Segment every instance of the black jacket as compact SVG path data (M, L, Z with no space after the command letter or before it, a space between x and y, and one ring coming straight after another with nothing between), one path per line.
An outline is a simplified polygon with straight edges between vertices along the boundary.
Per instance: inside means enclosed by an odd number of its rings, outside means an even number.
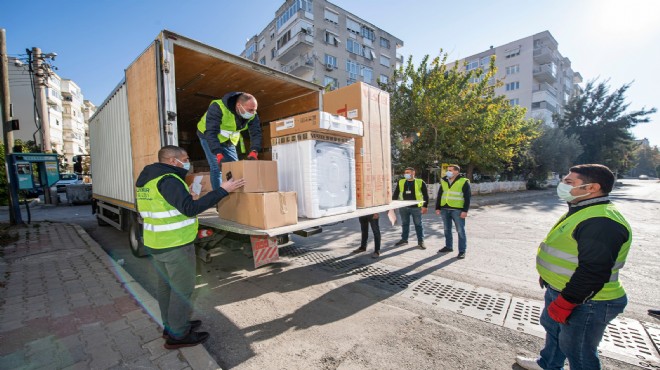
M417 200L416 198L414 185L415 181L405 181L404 185L404 189L403 200ZM421 190L423 197L424 202L422 208L427 208L429 200L428 192L426 183L422 179L422 185ZM394 192L393 190L392 200L399 200L399 182L394 186ZM410 208L418 208L417 204L407 207Z
M155 163L146 166L140 174L136 182L136 187L144 187L149 181L166 174L171 174L175 176L166 176L159 180L157 186L159 191L165 200L183 214L189 217L194 217L217 204L223 198L228 195L228 192L222 188L210 192L202 197L198 200L194 200L190 194L188 187L175 177L185 179L187 171L182 168L162 163ZM147 247L147 250L152 253L159 253L165 250L153 249Z
M225 105L235 116L236 126L237 130L242 130L247 123L250 139L250 151L260 151L262 147L262 134L259 116L255 115L254 119L248 123L248 121L240 116L236 111L236 102L238 97L244 93L241 92L231 92L223 96L222 100ZM223 115L222 111L217 104L211 104L208 109L206 115L206 131L202 134L198 129L197 134L200 138L205 139L209 145L210 149L214 155L220 153L222 145L231 145L230 141L221 144L218 139Z
M462 189L464 200L464 206L461 208L450 207L450 205L440 206L441 198L443 191L442 187L440 186L436 200L436 204L435 209L440 210L441 208L448 209L459 209L464 212L468 212L470 204L471 198L471 191L470 184L467 180L463 185ZM442 185L442 182L447 182L449 186L449 181L446 176L441 179L441 185ZM454 182L464 176L458 175L454 181Z
M578 245L578 267L561 293L564 298L571 303L580 304L590 299L602 289L605 283L609 281L612 269L622 246L629 238L629 232L625 227L617 222L605 217L596 217L584 221L578 224L572 234ZM606 204L611 203L607 197L589 199L570 206L567 217L582 209L599 204Z

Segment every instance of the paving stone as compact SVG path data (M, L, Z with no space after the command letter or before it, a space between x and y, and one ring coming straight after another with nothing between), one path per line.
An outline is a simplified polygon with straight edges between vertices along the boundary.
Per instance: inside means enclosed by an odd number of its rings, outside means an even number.
M123 360L130 360L135 358L139 356L143 356L148 357L150 353L147 349L142 348L142 339L134 334L133 333L130 328L120 331L113 334L113 341L117 350L121 353Z
M75 364L65 368L62 370L89 370L90 366L88 363L88 361L82 361Z
M105 327L109 334L113 334L124 329L132 327L127 323L126 319L120 318L122 319L116 320L106 324Z
M37 368L45 366L50 364L52 368L52 361L56 354L55 349L52 350L39 352L32 354L26 354L25 358L27 363L32 368Z
M55 337L51 335L46 337L37 339L33 341L26 343L26 355L29 356L36 353L46 351L54 351L56 348Z
M159 358L154 361L160 369L167 370L181 370L188 367L188 363L183 360L181 355L178 350L170 350L167 354Z
M0 356L0 364L3 369L17 369L22 367L26 365L25 358L25 350L20 350L15 352L14 352L5 356Z
M19 329L25 326L21 319L14 319L16 320L6 321L1 321L0 324L0 333Z
M144 348L148 350L151 355L149 359L153 361L154 360L161 357L171 351L164 348L164 339L160 338L148 342L143 345Z
M91 360L88 367L95 369L105 369L119 364L121 359L121 355L109 346L97 346L87 349L86 348L86 353L91 356Z

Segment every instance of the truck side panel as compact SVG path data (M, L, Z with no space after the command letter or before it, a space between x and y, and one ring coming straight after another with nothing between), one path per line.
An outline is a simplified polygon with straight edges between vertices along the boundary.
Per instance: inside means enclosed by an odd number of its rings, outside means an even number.
M126 70L126 80L128 104L128 111L130 123L130 139L133 150L132 173L135 180L146 165L157 162L157 153L162 145L162 131L159 117L158 98L158 85L156 65L157 51L155 42ZM133 184L131 184L130 190L133 191Z
M130 127L128 113L128 104L125 84L121 84L115 91L104 103L102 107L92 119L89 124L93 180L93 193L96 198L113 199L131 204L135 202L133 186L133 178L132 167L125 165L131 163L132 151L130 136Z

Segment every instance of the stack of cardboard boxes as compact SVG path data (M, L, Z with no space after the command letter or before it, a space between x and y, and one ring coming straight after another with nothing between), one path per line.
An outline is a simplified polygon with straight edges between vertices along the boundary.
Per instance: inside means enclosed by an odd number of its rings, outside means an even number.
M391 175L391 148L390 125L389 93L372 86L360 82L323 94L323 109L327 112L362 121L364 128L364 135L356 138L355 150L356 170L357 208L363 208L387 204L391 203L392 190Z

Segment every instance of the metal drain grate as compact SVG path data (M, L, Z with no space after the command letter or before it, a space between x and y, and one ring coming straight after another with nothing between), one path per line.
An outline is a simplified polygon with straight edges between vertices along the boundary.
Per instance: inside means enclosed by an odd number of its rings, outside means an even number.
M415 282L418 278L417 276L412 276L396 271L391 271L376 264L370 265L365 265L363 264L353 269L349 273L367 278L372 282L389 290L393 289L396 291L406 289L411 283Z
M656 350L656 351L660 352L660 325L659 325L652 323L646 322L642 322L643 327L645 328L651 340L655 346Z
M540 324L540 317L544 307L544 303L540 301L529 300L513 297L505 320L503 326L517 331L522 332L542 338L545 338L545 330Z
M652 341L646 334L644 326L638 321L626 318L616 318L608 325L598 350L604 355L609 357L645 368L656 369L660 368L660 358Z
M451 310L460 314L478 319L495 324L502 325L511 299L511 295L505 293L501 293L490 289L478 287L433 276L428 276L423 279L417 284L403 294L403 296L445 309Z

